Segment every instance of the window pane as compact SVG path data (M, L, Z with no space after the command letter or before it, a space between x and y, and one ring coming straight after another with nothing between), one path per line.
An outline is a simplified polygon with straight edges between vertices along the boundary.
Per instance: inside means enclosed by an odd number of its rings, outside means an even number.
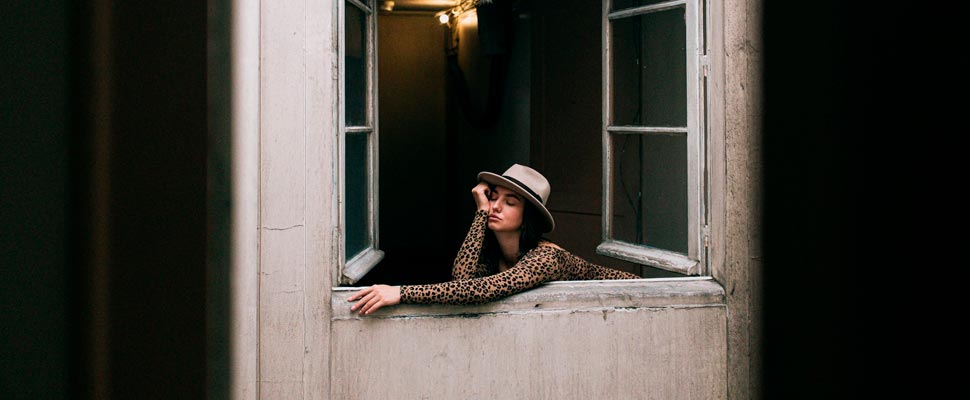
M366 94L368 77L366 59L367 53L366 14L348 1L345 6L346 13L345 24L345 125L350 126L364 126L367 122L366 118L367 98Z
M616 11L624 9L637 7L660 3L670 0L614 0L610 11Z
M686 29L683 6L673 9L613 21L612 44L612 125L685 127L687 122Z
M687 255L688 247L687 140L684 136L621 134L613 135L612 196L613 211L612 230L614 239L636 244L643 244Z
M368 246L368 216L369 212L368 199L368 134L346 134L345 177L346 199L345 203L346 225L346 256L348 260Z

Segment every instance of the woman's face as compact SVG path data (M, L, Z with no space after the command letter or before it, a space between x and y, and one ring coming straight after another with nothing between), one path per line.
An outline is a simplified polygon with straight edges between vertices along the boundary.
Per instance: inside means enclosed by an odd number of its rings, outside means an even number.
M487 227L494 232L509 232L518 231L522 224L524 209L524 199L518 194L502 186L495 186L490 193L490 201L491 211L487 223Z

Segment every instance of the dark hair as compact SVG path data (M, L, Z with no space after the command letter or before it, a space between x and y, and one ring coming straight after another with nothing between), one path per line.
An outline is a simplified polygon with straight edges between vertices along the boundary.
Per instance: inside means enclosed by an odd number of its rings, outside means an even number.
M527 253L538 246L539 241L543 238L542 233L548 230L548 223L537 207L528 201L523 201L524 206L517 258L520 258ZM481 252L481 260L493 270L497 269L501 252L494 233L486 227L483 245Z

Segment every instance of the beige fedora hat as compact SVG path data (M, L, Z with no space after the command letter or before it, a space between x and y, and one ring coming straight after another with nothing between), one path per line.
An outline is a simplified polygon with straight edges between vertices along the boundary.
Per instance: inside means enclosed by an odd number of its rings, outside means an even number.
M547 229L543 230L544 233L551 232L555 229L555 223L553 217L545 205L550 194L551 188L549 182L544 176L532 168L518 164L514 164L500 175L485 171L478 173L478 179L488 183L505 187L512 190L522 196L536 206L545 218L548 224Z

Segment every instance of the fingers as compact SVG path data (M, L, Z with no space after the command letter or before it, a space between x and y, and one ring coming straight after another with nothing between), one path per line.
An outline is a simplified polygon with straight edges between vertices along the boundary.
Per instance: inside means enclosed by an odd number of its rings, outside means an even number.
M373 291L374 289L372 285L371 287L367 287L362 289L351 296L346 300L349 302L353 301Z
M383 297L376 287L372 286L361 290L356 293L349 298L348 301L353 301L359 299L359 301L351 307L351 311L358 311L360 315L368 314L378 309L383 305L382 301Z
M477 208L484 211L489 212L491 207L490 206L490 194L489 185L485 182L481 182L471 190L476 203Z
M363 289L348 298L348 301L358 301L351 307L351 311L358 311L360 315L367 315L385 306L398 304L400 301L400 286L374 285Z
M488 183L484 182L480 182L479 184L474 187L471 191L472 191L472 193L477 195L479 194L483 195L487 197L488 196L490 192Z
M378 293L376 291L372 291L366 295L351 308L352 311L359 309L363 312L363 308L370 300L378 297Z
M374 296L373 298L369 299L367 303L361 308L360 313L362 315L370 314L371 312L376 310L380 308L383 303L383 299L378 296Z

